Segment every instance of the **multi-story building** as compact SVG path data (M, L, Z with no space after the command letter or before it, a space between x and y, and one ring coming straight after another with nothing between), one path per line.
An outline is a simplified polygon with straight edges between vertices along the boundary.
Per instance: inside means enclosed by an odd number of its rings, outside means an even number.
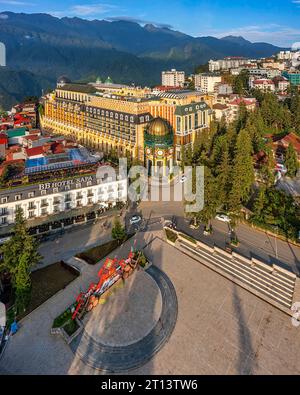
M210 60L209 63L209 71L212 72L220 71L225 70L227 71L231 69L235 69L240 67L244 65L245 64L249 63L249 60L245 58L241 57L226 57L226 58L219 60L213 61L215 60Z
M4 43L0 42L0 65L1 67L5 67L6 65L6 48Z
M152 117L149 111L149 99L137 97L125 97L117 95L103 94L98 91L92 86L79 84L67 84L60 85L55 91L44 100L45 108L45 114L42 118L42 123L43 127L51 131L73 137L79 142L83 144L102 151L108 153L115 149L119 155L129 155L133 158L143 159L144 148L143 143L143 134L146 123L150 121Z
M216 84L215 85L215 92L218 96L218 94L225 95L229 95L233 93L233 89L231 85L224 83L218 83Z
M71 136L80 143L108 154L112 149L120 156L131 156L147 163L147 151L145 147L145 131L151 121L155 118L162 118L172 127L174 152L181 151L181 147L193 144L197 135L210 125L211 115L212 97L195 91L183 90L176 90L164 92L157 91L155 95L133 96L126 96L115 94L102 93L89 85L71 84L60 81L56 91L44 98L44 114L41 118L41 124L45 129L55 133ZM175 158L176 162L180 160L180 153Z
M249 75L251 76L264 78L271 79L276 78L274 77L279 76L281 75L281 71L276 69L257 68L256 68L254 69L250 69L249 71Z
M250 78L249 82L250 88L256 89L260 90L264 92L274 92L275 90L275 84L272 80L268 79L252 79Z
M273 83L274 81L276 91L280 93L283 93L287 91L290 85L290 83L288 79L284 77L280 76L273 78Z
M283 72L283 74L282 75L289 80L290 84L294 86L300 86L300 73L299 71L297 72Z
M43 178L43 174L39 174L39 182L31 182L11 188L0 188L0 235L3 236L11 233L15 219L15 215L18 208L22 209L25 217L28 221L28 226L32 234L35 234L58 230L76 224L83 223L89 220L93 220L100 216L104 210L117 204L117 202L126 202L127 198L127 179L120 177L111 177L111 171L107 170L107 166L103 166L99 171L92 170L87 173L80 174L80 170L72 176L56 179L54 170L52 176Z
M291 60L293 57L293 52L291 51L280 51L277 56L278 59L281 60Z
M175 69L173 69L169 71L163 71L162 74L162 84L163 86L174 87L182 87L184 86L185 78L185 72L183 71L178 71Z
M236 97L232 100L228 100L222 103L218 102L213 105L214 115L217 120L221 120L222 118L228 123L233 122L238 119L239 114L241 105L244 105L248 112L251 112L255 110L257 105L257 102L255 98L246 98Z
M195 88L206 94L214 92L216 84L221 83L222 79L221 75L216 74L212 73L203 73L199 74L195 74Z

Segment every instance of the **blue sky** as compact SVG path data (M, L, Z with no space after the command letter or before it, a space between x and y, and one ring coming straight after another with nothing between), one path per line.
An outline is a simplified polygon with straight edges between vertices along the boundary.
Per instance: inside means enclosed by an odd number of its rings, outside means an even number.
M27 12L25 13L44 12L60 17L65 16L75 16L87 19L102 19L117 18L135 20L143 23L150 22L160 25L170 25L174 29L195 36L212 35L218 37L230 34L243 36L251 41L264 41L284 46L290 46L295 42L300 42L300 0L105 0L101 1L93 0L0 0L0 11Z

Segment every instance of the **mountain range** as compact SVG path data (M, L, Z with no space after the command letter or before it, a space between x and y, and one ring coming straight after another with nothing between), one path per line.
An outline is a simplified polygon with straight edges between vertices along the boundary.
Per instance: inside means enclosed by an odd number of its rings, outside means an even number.
M115 81L121 83L134 83L142 85L150 85L159 84L162 69L177 68L192 73L196 66L206 63L210 59L217 59L226 56L243 56L252 58L267 57L279 52L281 48L265 43L252 43L241 37L228 36L220 39L213 37L195 37L164 27L157 27L151 24L141 25L134 22L125 21L87 20L74 17L57 18L47 14L30 14L6 12L0 12L0 41L6 44L8 68L14 77L16 72L20 81L20 89L13 83L15 91L9 103L10 88L3 79L3 71L0 67L0 103L4 92L6 106L23 95L31 95L35 90L54 86L57 79L60 75L66 75L73 80L94 80L99 76L105 79L108 75ZM31 90L28 81L36 76L35 88ZM30 79L27 75L24 71L30 72Z

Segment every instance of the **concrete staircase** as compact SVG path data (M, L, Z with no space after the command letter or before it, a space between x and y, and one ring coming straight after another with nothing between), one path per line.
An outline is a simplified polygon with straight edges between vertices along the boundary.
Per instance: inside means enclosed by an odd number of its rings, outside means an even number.
M291 308L295 299L294 296L297 277L292 273L276 265L268 265L254 258L250 259L244 257L234 252L231 254L217 247L210 247L199 241L193 243L183 237L178 232L178 238L176 242L176 247L208 267L231 280L241 286L280 309L291 315Z

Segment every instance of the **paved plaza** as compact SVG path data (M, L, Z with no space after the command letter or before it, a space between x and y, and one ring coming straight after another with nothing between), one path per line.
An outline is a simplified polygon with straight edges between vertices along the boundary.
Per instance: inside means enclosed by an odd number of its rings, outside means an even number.
M85 330L93 339L99 340L102 344L110 346L125 346L136 342L141 339L151 331L160 317L162 305L161 295L158 286L146 272L141 270L135 272L126 282L125 286L115 291L111 296L107 298L106 303L92 310L91 314L86 315L84 320Z
M175 327L169 339L159 351L148 362L128 372L135 374L300 374L300 328L293 327L290 317L179 251L162 240L162 233L158 231L137 234L137 246L147 245L145 252L154 265L167 275L175 288L178 305L178 313ZM95 278L99 265L96 267L82 266L82 276L23 320L21 329L10 341L3 358L0 362L0 372L14 374L105 374L83 362L60 337L50 336L50 328L54 317L72 302L78 290L84 287ZM147 304L147 319L152 316L152 324L156 321L160 304L152 301ZM125 256L133 242L132 240L118 250L117 256ZM114 331L120 331L123 319L118 317ZM133 283L139 279L138 275L132 278L129 288L138 290ZM143 314L139 309L133 306L134 314ZM152 297L156 299L158 295L153 287ZM140 337L138 332L135 338L128 339L133 341ZM113 333L106 341L111 341L114 337ZM91 326L94 319L91 314ZM95 316L101 313L99 309ZM109 300L105 308L109 307ZM148 327L142 329L148 331ZM125 317L128 312L124 311ZM138 318L137 323L142 321Z

